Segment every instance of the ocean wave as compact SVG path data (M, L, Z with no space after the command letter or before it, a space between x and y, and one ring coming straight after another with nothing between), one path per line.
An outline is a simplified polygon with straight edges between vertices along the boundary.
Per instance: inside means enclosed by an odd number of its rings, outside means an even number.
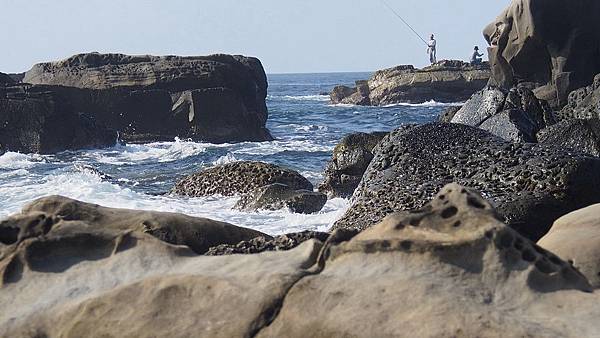
M195 156L206 151L206 146L202 143L198 143L190 141L184 141L177 139L173 142L161 142L145 144L140 144L118 145L112 148L90 151L87 155L93 158L100 163L117 165L136 164L153 161L161 163L172 162L190 157Z
M45 159L42 155L32 154L25 154L13 152L5 152L0 158L0 169L14 170L19 169L26 169L31 168L41 163L45 163Z
M228 154L220 157L216 160L211 163L216 166L218 165L222 165L230 163L237 162L238 160L233 154L229 153Z
M273 100L295 101L318 101L325 102L330 100L330 96L328 95L299 95L295 96L291 95L277 96L269 95L266 99Z

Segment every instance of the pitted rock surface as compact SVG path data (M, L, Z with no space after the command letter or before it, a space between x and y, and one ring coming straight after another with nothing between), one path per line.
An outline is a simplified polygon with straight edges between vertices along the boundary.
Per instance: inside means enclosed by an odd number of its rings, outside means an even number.
M274 210L287 209L293 213L310 214L319 212L327 202L327 196L323 193L306 190L295 190L284 184L275 183L266 186L260 187L249 193L242 196L235 206L236 209L248 211L265 210Z
M198 197L214 195L230 196L247 194L258 188L272 184L278 183L286 185L295 190L313 190L313 185L304 177L295 171L271 164L259 162L241 161L218 166L204 170L186 177L178 181L172 191L174 194L193 197Z
M497 87L488 87L473 95L452 117L449 122L470 125L490 132L508 141L519 142L537 142L536 135L538 131L557 122L546 102L537 99L532 91L524 87L515 87L508 91Z
M39 199L24 207L21 213L8 218L0 222L0 243L7 245L18 245L29 238L42 237L50 238L70 233L66 229L71 226L84 232L88 229L100 231L116 230L149 234L165 242L177 245L185 245L198 254L204 254L209 248L222 244L236 244L242 241L258 237L272 238L265 234L254 230L238 227L231 224L203 218L192 217L180 214L170 213L108 208L75 200L60 196L53 196Z
M318 190L323 193L327 194L329 198L333 198L340 197L345 198L351 196L361 180L364 173L373 157L373 149L387 134L387 132L376 132L371 134L363 133L356 133L345 136L335 147L332 158L325 170L324 181L319 185Z
M333 103L380 106L384 105L404 102L413 103L421 103L433 100L439 102L457 102L467 100L472 94L485 87L490 77L490 69L487 63L475 66L456 60L443 60L434 65L419 70L410 65L403 65L378 71L368 81L362 80L356 82L356 87L339 86L334 89L330 96Z
M554 125L540 131L537 136L540 143L549 144L560 146L595 156L600 156L600 119L596 118L584 120L580 119L564 120Z
M557 113L558 118L562 120L581 119L587 119L600 118L600 74L596 75L592 84L586 87L583 87L573 91L569 95L567 105L562 110Z
M290 250L311 239L315 239L321 242L326 242L330 235L327 233L312 231L306 231L298 233L293 233L277 236L271 239L263 237L258 237L247 241L243 241L235 245L220 245L212 248L204 255L211 256L218 256L238 254L254 254L271 251L283 251Z
M600 201L600 159L554 146L531 144L515 144L507 142L482 130L464 125L432 123L416 127L407 131L400 129L389 134L375 149L375 155L352 199L353 204L344 216L334 224L334 228L352 228L365 229L379 222L389 213L420 208L442 187L449 182L456 182L478 190L495 205L508 224L529 238L536 240L543 236L557 218L572 211Z

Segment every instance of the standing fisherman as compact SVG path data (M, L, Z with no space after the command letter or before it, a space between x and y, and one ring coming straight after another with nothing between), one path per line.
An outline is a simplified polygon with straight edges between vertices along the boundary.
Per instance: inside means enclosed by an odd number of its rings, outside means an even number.
M428 45L427 52L429 54L430 62L431 64L435 64L437 62L436 55L436 41L434 37L434 34L431 34L430 39L430 41L426 44Z

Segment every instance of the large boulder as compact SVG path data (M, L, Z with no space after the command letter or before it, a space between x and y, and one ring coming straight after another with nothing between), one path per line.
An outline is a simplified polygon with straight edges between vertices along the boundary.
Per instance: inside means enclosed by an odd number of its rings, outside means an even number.
M250 211L265 210L274 210L287 209L294 213L310 214L319 212L327 202L327 196L322 193L309 190L296 190L287 185L278 183L272 184L260 187L249 193L244 195L237 203L235 207L240 210Z
M118 336L153 337L160 336L183 337L450 337L534 336L539 337L591 337L599 331L600 295L591 291L588 281L571 265L534 244L499 221L492 207L475 192L457 185L449 185L423 210L394 215L375 227L358 235L338 230L330 236L306 233L282 239L273 245L286 247L298 238L317 237L290 251L216 257L196 256L187 248L170 245L144 233L89 227L77 222L70 222L44 236L30 237L16 244L1 246L6 254L0 257L0 308L10 311L0 311L0 337L113 337Z
M373 156L372 150L387 134L387 132L376 132L372 133L356 133L345 136L336 146L333 152L332 158L325 169L324 180L319 186L318 190L323 193L327 194L329 198L334 198L339 197L346 198L351 196L358 185Z
M75 150L83 148L96 148L112 146L116 144L118 135L116 130L108 128L101 122L96 119L93 113L79 108L61 94L62 89L37 86L20 85L16 86L0 87L0 152L7 151L48 154L68 150Z
M344 86L336 87L330 95L333 103L380 106L397 103L421 103L433 100L440 102L452 102L465 101L474 93L484 88L490 77L490 72L488 63L472 66L461 61L451 60L445 60L421 69L416 69L408 64L378 71L367 81L357 81L355 89Z
M420 208L444 185L453 181L480 190L497 208L508 224L529 238L537 241L545 234L556 219L570 212L600 201L600 159L555 146L536 144L524 144L507 142L483 130L459 124L444 124L432 123L409 129L400 129L393 132L381 141L374 151L375 155L352 199L353 204L343 217L335 223L334 228L352 228L365 229L379 222L389 213Z
M597 204L571 213L562 217L556 221L550 230L537 244L548 250L549 250L572 263L575 267L585 275L594 288L600 288L600 204Z
M545 102L538 99L530 89L523 87L515 87L510 90L504 90L498 87L488 87L473 95L451 118L450 122L473 126L487 131L508 141L519 142L537 142L536 136L537 132L546 127L555 123L555 117Z
M93 204L86 203L60 196L54 196L37 200L24 207L21 213L0 222L0 242L7 245L18 244L30 238L42 236L48 237L59 236L65 232L61 229L67 228L74 224L78 227L90 228L96 231L113 230L144 233L149 234L163 241L177 245L186 245L198 254L203 254L212 247L224 244L235 244L258 237L271 238L267 235L251 229L242 228L226 223L203 218L192 217L181 214L109 208Z
M62 61L38 64L25 74L24 82L39 85L63 86L83 89L85 99L75 98L77 107L93 110L96 118L110 127L119 130L126 141L147 141L178 137L217 143L273 140L265 126L268 115L266 104L267 80L263 67L258 59L243 56L215 55L203 57L157 56L131 56L120 54L105 54L91 53L76 55Z
M568 148L596 156L600 156L600 119L595 118L584 120L580 119L568 120L564 120L554 125L540 131L537 136L540 143L551 144Z
M277 183L285 185L294 190L313 190L313 185L304 177L295 171L272 164L260 162L244 161L239 161L213 167L185 177L178 181L172 191L174 194L192 197L200 197L214 195L231 196L248 194L258 188Z
M508 7L491 23L484 29L484 35L490 45L488 50L492 71L492 83L508 89L521 82L528 82L541 87L535 90L539 98L547 100L555 107L563 107L567 102L567 97L571 91L590 84L595 74L600 73L600 23L597 19L600 15L600 2L593 0L513 0Z

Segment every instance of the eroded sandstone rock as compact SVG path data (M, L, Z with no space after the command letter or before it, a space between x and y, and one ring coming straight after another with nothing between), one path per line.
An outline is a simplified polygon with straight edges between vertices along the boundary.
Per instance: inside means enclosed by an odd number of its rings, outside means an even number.
M374 157L353 197L353 204L344 216L333 227L365 229L379 222L387 215L394 212L421 208L441 187L450 182L456 182L477 189L495 205L508 224L530 239L537 240L545 234L556 219L570 212L600 201L600 159L557 146L509 143L482 130L459 124L442 124L434 123L415 127L407 131L400 129L391 133L379 143L374 152Z
M538 243L542 247L555 253L564 259L569 261L580 271L586 276L594 288L600 288L600 204L597 204L571 213L562 217L556 221L550 230Z
M457 102L467 100L472 94L485 87L490 77L489 64L484 64L475 66L456 60L445 60L421 69L416 69L408 64L378 71L367 81L356 81L356 87L338 86L331 93L331 101L335 103L377 106L398 103L421 103L433 100L439 102Z

